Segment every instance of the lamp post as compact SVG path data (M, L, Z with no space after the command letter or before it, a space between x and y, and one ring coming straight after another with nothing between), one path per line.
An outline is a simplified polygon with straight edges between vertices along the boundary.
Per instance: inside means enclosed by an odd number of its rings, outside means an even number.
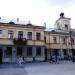
M70 38L71 44L70 42L72 54L72 61L75 62L74 55L73 44L72 38L73 34L73 31L71 31L69 32L70 36Z

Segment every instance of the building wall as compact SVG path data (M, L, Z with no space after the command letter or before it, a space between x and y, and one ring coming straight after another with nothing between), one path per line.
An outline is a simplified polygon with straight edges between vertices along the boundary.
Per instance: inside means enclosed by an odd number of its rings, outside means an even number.
M19 27L7 26L2 26L4 27L0 27L0 31L1 29L3 34L2 39L0 39L0 44L8 44L13 45L13 41L9 39L8 38L8 30L12 30L13 32L13 38L18 38L18 31L23 31L24 35L23 33L23 38L24 38L28 39L27 34L28 32L32 32L32 40L28 40L28 43L26 44L30 45L34 45L34 39L35 41L35 45L44 45L44 34L43 29L39 29L35 28L37 29L29 28L23 28ZM36 34L38 31L41 35L41 37L40 41L36 40Z
M57 51L57 52L61 57L62 58L69 57L67 56L72 55L72 51L71 49L75 50L75 37L74 35L71 37L71 35L69 33L65 33L68 32L69 32L71 28L70 23L70 18L68 18L62 17L64 18L60 18L56 21L55 26L57 30L62 30L58 32L58 31L53 32L51 31L43 31L46 29L42 26L41 26L25 25L12 24L6 23L8 24L4 23L0 23L0 30L2 30L2 38L0 38L0 49L1 47L3 52L1 53L3 54L2 59L3 62L16 62L18 58L23 57L24 55L25 61L44 61L46 56L48 61L49 59L50 61L51 56L53 56L56 51ZM13 40L14 38L18 38L18 31L23 31L23 39L26 38L27 42L25 45L17 45L13 43ZM13 32L13 39L12 39L8 39L8 30L12 30ZM12 53L9 57L6 53L7 53L6 50L7 52L7 47L12 47ZM31 47L32 49L32 54L31 56L27 56L28 47ZM41 38L40 40L36 40L36 33L40 33L41 34ZM18 47L22 47L22 55L18 56L17 53L19 51ZM37 56L37 48L39 47L41 48L40 53L41 51L41 55L39 56ZM30 41L28 38L28 32L32 32L32 38ZM69 25L68 26L68 30L65 29L65 24ZM73 45L71 39L72 37L74 40L74 42ZM61 32L64 31L65 31L65 32ZM38 52L39 54L39 51Z

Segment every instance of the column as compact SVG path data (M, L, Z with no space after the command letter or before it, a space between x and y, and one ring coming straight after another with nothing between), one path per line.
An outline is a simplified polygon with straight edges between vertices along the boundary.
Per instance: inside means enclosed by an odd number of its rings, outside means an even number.
M47 49L47 58L49 61L51 57L50 57L52 52L51 51L50 49Z
M70 49L68 49L68 54L71 58L72 56L72 50Z
M5 62L6 54L7 47L5 46L2 47L3 54L2 58L2 62Z
M25 57L27 57L27 47L23 47L23 51L22 55Z
M3 46L2 48L3 54L3 58L6 57L6 50L7 50L6 46Z
M18 47L14 46L12 48L12 62L16 62L17 58L16 60L17 56L17 48Z
M36 48L35 45L32 49L32 51L33 61L35 61L36 53Z
M41 47L41 54L42 60L45 60L45 56L44 52L45 48L43 47Z
M43 57L45 57L44 50L46 49L43 47L41 48L42 56Z
M63 49L60 49L59 52L60 58L63 59L64 58Z

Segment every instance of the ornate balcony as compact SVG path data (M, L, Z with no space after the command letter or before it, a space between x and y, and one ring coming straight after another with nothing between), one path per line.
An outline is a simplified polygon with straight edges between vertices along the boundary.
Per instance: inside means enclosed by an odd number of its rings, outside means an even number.
M14 44L17 45L26 45L27 43L27 39L25 38L21 39L17 38L14 38L13 41Z

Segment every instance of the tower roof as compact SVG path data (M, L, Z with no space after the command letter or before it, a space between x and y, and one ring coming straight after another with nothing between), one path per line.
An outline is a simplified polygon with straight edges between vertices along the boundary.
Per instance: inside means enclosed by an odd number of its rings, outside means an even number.
M71 18L69 18L65 17L63 11L62 13L61 11L60 16L56 21L56 22L60 20L61 19L66 19L71 20Z
M64 17L64 13L62 11L60 14L60 17Z

